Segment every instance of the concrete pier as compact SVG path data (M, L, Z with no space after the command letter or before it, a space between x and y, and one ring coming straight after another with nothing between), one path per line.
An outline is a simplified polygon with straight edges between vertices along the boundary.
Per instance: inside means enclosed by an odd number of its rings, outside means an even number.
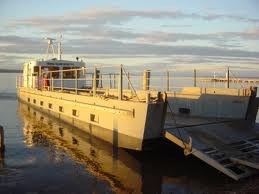
M259 79L253 78L228 78L230 79L221 77L215 78L210 78L200 77L199 79L203 81L214 82L223 82L228 83L226 82L235 83L243 83L250 84L248 83L253 84L259 84Z

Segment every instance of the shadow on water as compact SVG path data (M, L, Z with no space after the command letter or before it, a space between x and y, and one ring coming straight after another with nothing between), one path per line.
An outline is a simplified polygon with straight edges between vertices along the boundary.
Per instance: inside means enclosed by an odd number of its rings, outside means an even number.
M258 190L259 177L254 177L236 182L225 176L204 163L193 157L185 157L180 149L164 139L158 140L156 148L152 151L140 152L129 150L119 149L114 146L80 130L49 116L22 103L19 103L19 109L20 115L24 122L24 131L26 145L30 147L49 147L51 151L47 153L47 157L61 157L63 152L68 155L71 160L75 161L84 166L83 171L90 174L100 180L107 182L110 186L112 191L118 193L198 193L211 192L215 193L227 192L254 191ZM114 129L114 145L116 145L117 137ZM116 119L114 125L116 129Z

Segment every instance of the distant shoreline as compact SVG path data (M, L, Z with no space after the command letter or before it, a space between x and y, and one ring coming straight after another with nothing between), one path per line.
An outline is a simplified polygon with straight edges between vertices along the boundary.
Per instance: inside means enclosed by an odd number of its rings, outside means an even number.
M22 73L22 70L14 69L0 69L0 73Z

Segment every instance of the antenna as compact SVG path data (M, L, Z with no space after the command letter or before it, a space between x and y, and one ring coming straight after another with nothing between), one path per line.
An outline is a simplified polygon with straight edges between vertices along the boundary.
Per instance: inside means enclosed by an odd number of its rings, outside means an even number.
M58 44L58 60L61 60L62 50L62 48L61 45L62 47L61 43L62 39L62 35L60 35L60 38Z
M53 44L53 40L55 40L55 39L47 37L43 38L47 40L48 40L48 45L46 53L48 59L49 53L50 51L48 50L52 49L52 53L54 57L55 53L55 52Z

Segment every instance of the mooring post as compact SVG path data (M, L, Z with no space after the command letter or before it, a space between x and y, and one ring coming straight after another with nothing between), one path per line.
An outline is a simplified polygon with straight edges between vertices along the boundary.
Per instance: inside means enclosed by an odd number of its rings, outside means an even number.
M0 155L4 153L5 149L4 140L4 130L2 126L0 126Z
M98 68L94 67L94 71L93 82L93 96L97 95L96 94L96 88L97 84L96 86L97 81L96 83L97 73L97 69Z
M119 77L118 84L118 99L121 100L122 100L123 92L123 72L122 65L120 65Z
M225 87L229 88L230 77L229 74L230 74L229 67L227 67L226 77L227 81L227 86Z
M143 75L143 90L149 90L150 86L150 74L151 76L150 70L144 70Z
M196 69L194 69L194 87L198 86L197 85L197 78Z

